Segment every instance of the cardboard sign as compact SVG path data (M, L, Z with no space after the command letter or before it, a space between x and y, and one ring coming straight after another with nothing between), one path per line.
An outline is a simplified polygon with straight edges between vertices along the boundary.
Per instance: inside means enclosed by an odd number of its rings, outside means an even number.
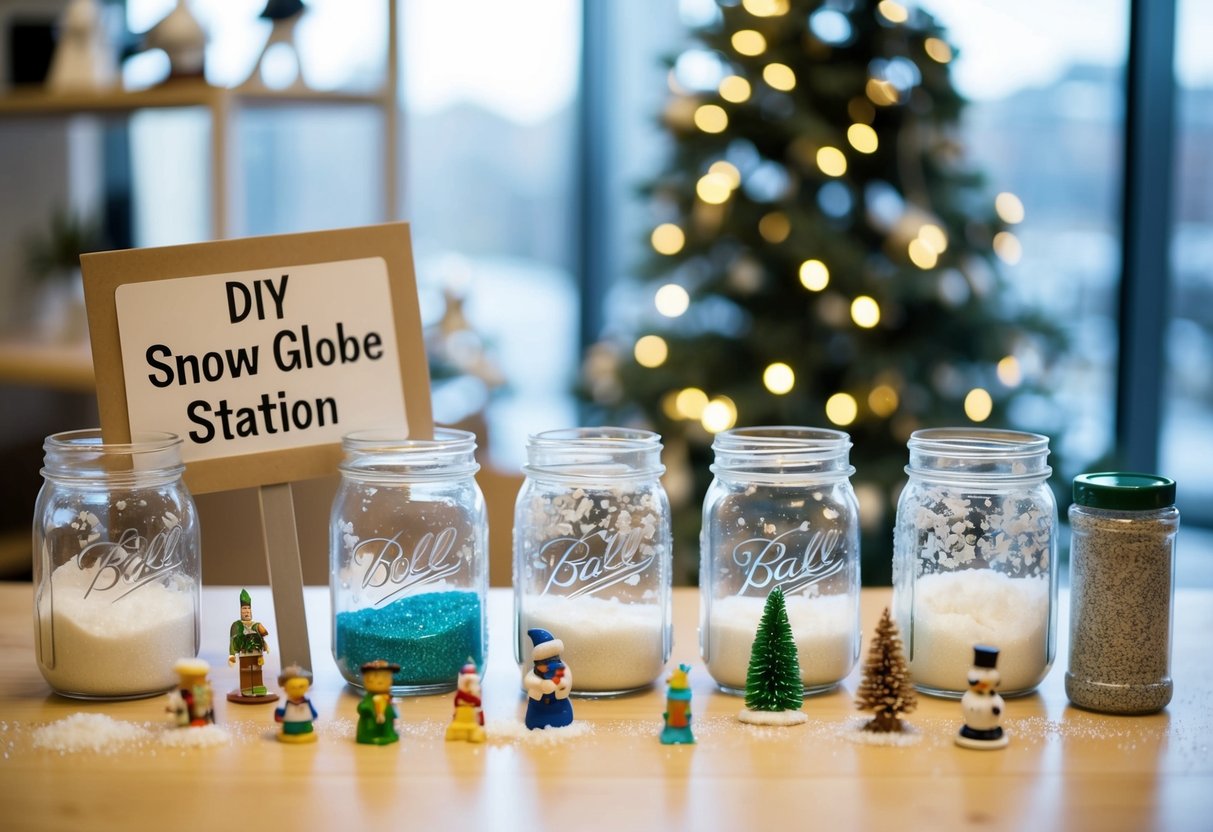
M354 430L384 428L417 437L432 436L429 385L407 224L399 223L372 227L83 255L82 263L103 434L112 441L127 441L134 430L172 431L183 438L187 486L196 493L294 481L333 473L340 458L340 437Z

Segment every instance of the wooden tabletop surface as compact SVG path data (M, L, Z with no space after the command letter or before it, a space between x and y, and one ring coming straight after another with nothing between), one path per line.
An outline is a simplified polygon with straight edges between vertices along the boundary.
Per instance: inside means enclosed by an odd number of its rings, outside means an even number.
M329 600L325 588L307 589L320 740L313 745L291 746L273 741L272 706L234 706L219 698L217 720L234 738L226 747L180 750L149 744L109 754L51 752L34 747L36 728L78 712L99 713L166 731L165 697L114 703L77 702L52 695L36 668L32 646L32 592L29 584L0 584L0 827L7 829L74 829L384 830L611 829L888 829L1211 829L1213 820L1213 591L1181 589L1176 598L1174 664L1175 698L1164 713L1145 717L1108 717L1068 707L1063 688L1066 604L1062 602L1059 659L1036 695L1008 701L1009 748L995 752L964 751L951 741L961 719L958 702L923 697L911 720L922 736L913 747L869 747L848 740L859 667L836 692L807 699L808 724L788 729L756 728L735 722L740 699L717 692L701 665L692 670L695 746L662 746L658 741L665 686L614 700L575 700L580 735L542 744L518 728L524 707L510 645L511 596L503 589L490 593L490 656L483 684L490 738L485 746L443 742L452 707L450 694L404 700L400 744L384 748L353 742L356 695L344 686L329 653ZM209 587L203 591L203 648L217 695L236 685L236 672L227 666L227 631L238 610L238 589ZM675 590L675 661L697 662L697 593ZM863 592L864 648L890 590L872 589ZM252 589L257 616L273 630L269 590ZM278 675L276 655L267 660L267 681Z

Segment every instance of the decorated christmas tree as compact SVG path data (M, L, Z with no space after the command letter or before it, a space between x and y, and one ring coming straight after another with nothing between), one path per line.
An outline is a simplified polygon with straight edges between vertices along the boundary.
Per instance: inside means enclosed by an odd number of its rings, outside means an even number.
M862 680L857 691L856 702L859 709L874 711L874 718L863 725L863 730L877 732L897 732L902 730L901 716L914 710L917 703L897 626L892 620L887 606L878 624L864 667Z
M795 722L804 721L802 712L803 688L796 644L793 637L782 590L778 586L769 593L752 647L746 682L745 708L741 716L742 721L768 723L774 721L761 716L766 713L775 714L790 712L796 715L790 720L773 720Z
M641 271L648 313L618 321L586 361L586 390L610 421L645 421L665 436L683 575L691 575L698 505L710 481L711 435L734 424L836 426L850 432L865 537L864 578L887 584L895 490L904 479L907 439L916 428L982 423L1051 430L1047 370L1059 344L1058 331L1016 299L1000 268L1019 259L1021 243L1009 227L1023 218L1023 205L1013 194L987 192L956 139L963 103L948 74L954 51L930 14L891 0L723 0L715 21L692 33L696 42L671 63L672 98L663 119L674 145L668 165L646 188L653 208L651 259Z

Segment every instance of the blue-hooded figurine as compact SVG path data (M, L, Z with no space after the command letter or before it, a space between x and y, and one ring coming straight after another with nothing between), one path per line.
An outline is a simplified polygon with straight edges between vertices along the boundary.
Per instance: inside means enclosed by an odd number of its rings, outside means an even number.
M532 653L533 667L525 674L524 683L528 698L525 722L527 729L536 729L567 726L573 722L573 710L569 697L572 687L571 671L558 656L564 649L563 642L544 629L533 628L528 630L528 635L534 646Z

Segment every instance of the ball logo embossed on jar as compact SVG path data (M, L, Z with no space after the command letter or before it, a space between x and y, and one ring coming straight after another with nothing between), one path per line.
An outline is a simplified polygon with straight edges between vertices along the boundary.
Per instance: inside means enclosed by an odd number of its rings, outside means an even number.
M449 527L436 532L426 532L416 542L410 555L400 540L403 530L388 538L378 537L358 542L347 532L347 545L351 545L351 557L354 565L363 569L361 585L364 590L388 587L392 590L379 597L375 604L380 605L408 589L441 581L458 573L464 562L462 558L453 556L458 537L457 529Z
M654 561L657 551L650 545L645 545L645 530L638 528L610 533L600 530L579 538L563 537L550 540L539 549L539 560L553 563L548 580L541 594L547 594L554 589L569 590L563 594L569 597L593 595L622 583L633 585L639 582L641 575ZM642 555L642 548L648 553Z
M834 530L812 530L807 520L797 527L771 538L755 537L742 541L733 550L733 562L743 570L744 581L735 594L744 596L752 590L768 590L778 584L786 594L793 594L839 572L846 567L845 551L838 546L842 538L841 532Z
M175 523L170 528L146 538L136 529L131 528L120 533L116 541L98 541L88 544L75 559L80 570L91 571L93 576L82 597L87 598L94 592L102 593L117 589L120 593L110 601L115 602L156 580L163 578L177 571L186 562L182 545L183 529Z

